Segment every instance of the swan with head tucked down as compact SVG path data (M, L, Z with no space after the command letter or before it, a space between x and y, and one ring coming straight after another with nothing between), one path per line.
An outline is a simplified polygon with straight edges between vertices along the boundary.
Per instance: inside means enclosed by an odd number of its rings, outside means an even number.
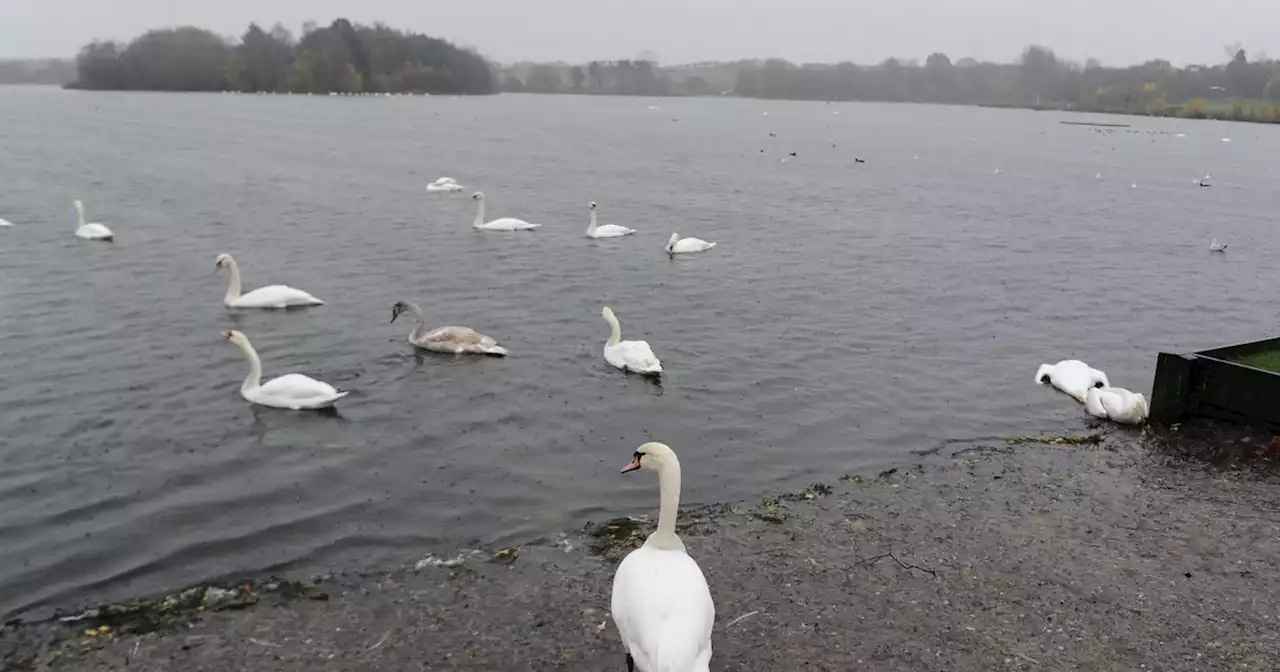
M1149 410L1144 395L1122 388L1108 387L1093 387L1088 390L1085 403L1087 412L1096 417L1107 419L1123 424L1140 424L1146 420Z
M450 177L441 177L426 186L427 192L456 192L461 191L465 188L458 184L456 180Z
M676 525L681 485L680 463L674 451L662 443L646 443L635 450L632 461L621 470L626 473L642 469L656 471L659 479L660 507L657 529L643 544L625 557L616 570L611 593L611 613L625 649L628 672L708 672L712 654L711 635L715 619L715 608L705 576L676 533Z
M1036 374L1035 381L1039 384L1051 384L1056 388L1074 398L1081 403L1085 403L1087 393L1090 388L1101 387L1110 387L1108 379L1104 372L1092 368L1080 360L1064 360L1054 365L1042 364Z
M664 372L661 363L646 341L621 341L620 336L620 324L610 307L604 307L601 315L611 328L611 336L604 346L604 357L609 364L624 371L650 376L659 376Z
M716 246L716 242L710 242L696 238L680 238L678 233L673 233L669 239L665 249L669 256L673 256L676 254L695 253L710 250Z
M77 199L74 203L78 218L75 236L82 239L89 240L113 241L113 232L107 227L100 223L86 223L86 220L83 203Z
M349 392L340 392L330 385L301 374L289 374L261 383L262 370L260 358L244 334L235 330L223 332L223 338L240 348L250 364L250 370L241 387L241 396L249 402L269 407L293 410L312 410L330 407Z
M399 301L393 306L392 323L402 314L407 312L415 317L416 325L408 338L409 343L416 347L430 351L451 354L473 354L497 356L504 356L509 353L506 349L498 345L495 339L479 333L469 327L447 326L426 331L424 312L415 304L408 301Z
M597 214L598 204L592 200L589 204L589 226L586 232L586 237L591 238L605 238L620 237L636 233L635 229L617 225L607 224L602 226L598 225Z
M501 218L486 223L484 219L485 213L485 196L483 192L475 192L471 198L478 203L477 213L473 223L473 227L480 230L497 231L511 231L534 230L542 226L513 218Z
M270 285L241 295L241 278L238 266L232 256L224 253L217 256L215 260L215 273L224 268L230 269L230 280L227 292L224 298L224 305L233 308L250 308L281 309L306 306L323 305L324 302L304 291L284 285Z
M1209 250L1213 252L1225 252L1227 248L1226 244L1219 243L1217 239L1213 238L1210 243Z

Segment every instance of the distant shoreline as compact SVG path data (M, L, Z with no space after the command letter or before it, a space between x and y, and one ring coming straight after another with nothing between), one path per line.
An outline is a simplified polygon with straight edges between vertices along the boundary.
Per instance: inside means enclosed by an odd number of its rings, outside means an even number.
M1193 121L1216 121L1250 123L1269 125L1280 124L1280 117L1270 119L1258 118L1233 118L1230 114L1211 112L1199 117L1190 117L1173 114L1154 114L1124 110L1010 103L946 103L926 101L864 100L836 100L788 98L784 99L726 94L683 95L679 94L630 94L581 91L565 91L553 93L518 92L498 92L486 94L411 92L358 92L296 93L292 92L224 90L216 91L178 91L155 89L123 89L81 88L70 84L36 83L0 83L1 86L57 87L68 91L95 92L168 93L184 94L189 93L227 95L260 96L331 97L351 98L356 97L439 97L484 96L508 93L516 95L557 96L570 95L641 98L700 98L848 104L852 103L930 105L949 105L979 108L1110 115Z

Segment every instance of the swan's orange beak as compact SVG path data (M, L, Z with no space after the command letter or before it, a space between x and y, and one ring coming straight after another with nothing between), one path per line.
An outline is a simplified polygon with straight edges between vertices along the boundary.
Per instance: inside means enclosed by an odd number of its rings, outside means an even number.
M637 455L633 460L622 468L620 473L627 473L641 468L641 458Z

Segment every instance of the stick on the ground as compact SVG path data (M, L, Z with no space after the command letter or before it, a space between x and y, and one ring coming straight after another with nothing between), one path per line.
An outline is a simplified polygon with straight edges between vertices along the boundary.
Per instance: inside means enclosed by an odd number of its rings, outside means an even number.
M928 573L936 578L938 574L934 570L912 564L905 563L890 552L857 561L855 565L870 566L883 559L888 558L892 559L901 567L905 569L913 569Z

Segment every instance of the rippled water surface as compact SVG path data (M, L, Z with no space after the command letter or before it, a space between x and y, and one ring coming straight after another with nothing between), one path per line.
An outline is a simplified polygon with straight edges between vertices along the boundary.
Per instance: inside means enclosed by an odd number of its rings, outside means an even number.
M0 613L160 590L235 572L365 567L473 545L527 541L602 518L656 507L654 479L617 474L635 446L652 438L675 446L685 467L685 503L724 501L904 462L948 439L1080 426L1083 411L1067 398L1031 384L1038 364L1076 356L1107 372L1115 384L1148 392L1157 350L1197 348L1275 335L1278 195L1272 179L1280 132L1264 126L1119 118L1142 132L1103 132L1058 123L1082 116L949 107L571 97L410 98L374 99L87 93L0 87L0 216L14 222L0 240ZM249 334L271 375L299 370L353 391L334 416L251 408L237 393L248 366L218 334L231 327ZM421 303L433 324L466 324L496 337L513 352L507 359L420 355L403 342L410 324L388 324L392 304L401 297ZM283 282L311 291L329 305L302 311L230 313L220 305L227 278L212 273L219 252L235 254L249 287ZM601 358L606 303L616 309L625 336L648 339L670 373L662 388L609 369ZM545 224L537 233L477 233L467 194L427 194L422 187L441 174L488 193L489 217L514 216ZM118 234L115 244L86 243L72 236L75 197ZM589 199L601 203L601 221L636 227L638 235L608 242L583 239ZM661 249L672 230L720 242L713 252L668 261ZM1231 246L1226 256L1207 252L1214 235ZM1210 171L1213 188L1192 184Z

